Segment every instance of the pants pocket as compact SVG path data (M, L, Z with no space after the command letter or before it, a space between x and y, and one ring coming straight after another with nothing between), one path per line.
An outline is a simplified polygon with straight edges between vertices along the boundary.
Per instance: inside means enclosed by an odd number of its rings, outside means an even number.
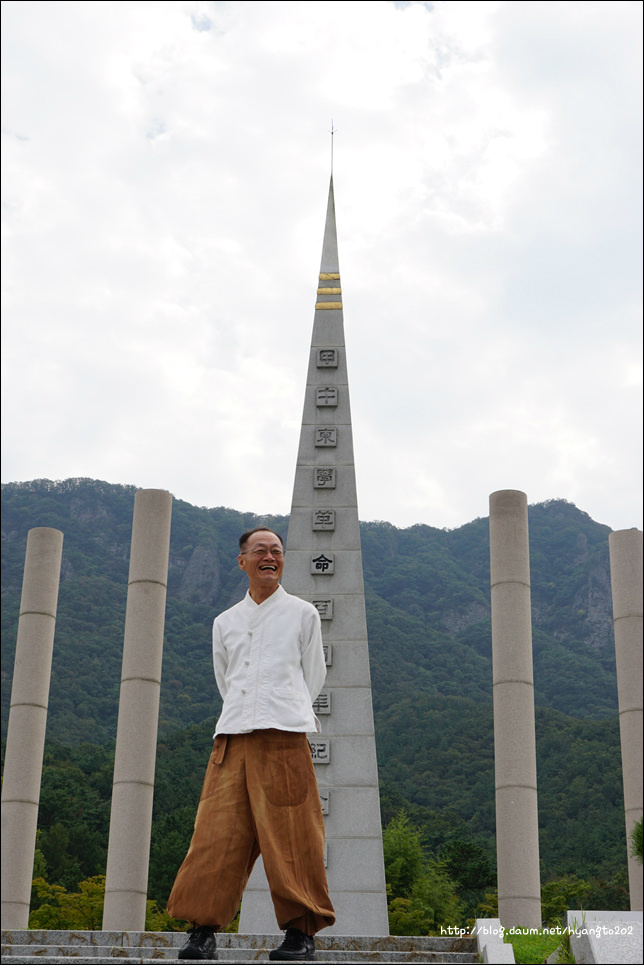
M309 746L305 734L286 734L274 740L267 741L263 746L262 763L265 775L264 785L267 798L272 805L280 807L301 805L306 799L311 785L311 774L313 770Z
M215 738L212 751L209 760L203 785L200 800L201 801L209 797L213 794L219 775L219 768L223 761L227 745L228 735L219 735Z

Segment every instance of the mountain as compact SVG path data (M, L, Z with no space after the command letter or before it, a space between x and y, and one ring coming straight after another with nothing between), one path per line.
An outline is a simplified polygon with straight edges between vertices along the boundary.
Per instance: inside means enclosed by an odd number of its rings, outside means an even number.
M403 807L423 830L427 847L437 853L449 841L466 839L480 843L494 860L494 800L488 519L477 519L452 531L419 524L402 530L382 520L361 524L375 719L384 820ZM53 662L40 823L44 848L67 856L67 875L96 873L104 858L110 783L110 761L116 730L134 488L87 479L6 484L2 488L2 733L6 732L27 531L34 526L53 526L65 534ZM625 848L608 545L608 530L566 500L552 500L529 507L541 857L545 874L623 875ZM170 551L151 875L161 898L190 831L213 726L220 707L212 670L210 636L213 617L243 597L246 581L237 566L237 538L244 529L264 523L286 534L287 517L259 516L226 508L199 508L174 499ZM61 852L62 832L70 839Z
M27 531L34 526L53 526L65 534L51 687L48 737L73 745L82 741L104 743L115 738L134 488L85 479L60 482L41 480L2 486L3 734L6 727ZM384 521L361 524L375 713L411 693L466 697L478 701L491 700L491 650L487 519L478 519L452 531L420 525L401 530ZM564 500L552 500L529 508L536 704L576 717L614 716L617 705L607 537L609 530ZM206 510L176 499L173 506L160 729L161 735L217 715L220 705L211 667L210 630L214 616L243 597L245 581L237 566L237 537L243 529L264 522L286 533L287 517L261 517L221 507Z

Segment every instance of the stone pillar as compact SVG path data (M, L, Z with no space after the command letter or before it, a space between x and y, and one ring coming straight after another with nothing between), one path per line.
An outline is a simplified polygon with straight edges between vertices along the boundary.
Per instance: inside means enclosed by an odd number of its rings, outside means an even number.
M28 534L7 737L2 796L2 923L5 929L27 929L28 923L48 703L63 540L62 532L49 528L33 528Z
M133 521L121 684L107 865L103 931L142 931L145 927L147 888L165 612L172 498L168 492L157 490L142 490L136 493Z
M504 927L541 927L541 914L534 704L527 497L522 491L505 490L490 495L490 550L496 814L499 917Z
M643 815L642 786L642 736L643 714L642 665L643 570L642 565L643 537L642 531L631 529L610 533L609 540L620 728L626 831L629 856L628 861L631 910L641 912L643 905L643 868L631 854L631 830Z

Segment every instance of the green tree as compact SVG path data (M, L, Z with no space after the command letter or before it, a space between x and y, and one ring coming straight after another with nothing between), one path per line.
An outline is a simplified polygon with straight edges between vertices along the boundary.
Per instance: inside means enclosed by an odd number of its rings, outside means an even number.
M554 880L542 885L541 892L542 918L544 925L554 925L559 924L568 909L585 907L587 898L591 888L590 884L574 875L567 875L560 879Z
M593 878L589 879L590 890L586 900L586 907L619 910L630 910L630 902L628 873L626 868L621 868L608 878Z
M193 830L196 808L192 805L186 805L165 815L153 823L152 833L149 872L148 895L161 904L166 903L179 868L187 852Z
M592 889L591 883L572 875L567 875L560 879L553 880L541 886L542 921L545 926L560 924L565 912L572 908L582 908L587 906L587 901ZM478 905L476 917L498 917L498 892L485 893L484 900Z
M29 915L29 927L34 929L57 930L99 930L102 924L105 884L105 875L99 875L81 882L78 892L70 893L61 885L50 884L41 878L34 880L33 885L41 904Z
M421 839L421 832L411 826L404 810L401 810L389 823L383 833L383 844L386 878L392 899L409 897L416 881L421 877L426 862Z
M36 839L36 845L34 853L34 862L32 879L39 878L45 878L47 873L47 863L43 853L40 847L41 830L37 828Z
M187 921L178 920L171 917L165 908L160 907L156 901L152 900L147 900L146 905L146 911L145 930L157 932L185 931L188 925Z
M641 865L643 862L643 819L640 819L634 826L631 831L630 837L631 847L631 854Z
M390 933L400 935L417 935L440 931L441 926L458 925L462 919L462 910L456 894L455 885L447 873L443 864L428 857L423 848L421 831L411 825L405 812L401 811L389 823L383 833L383 844L387 882Z
M447 842L440 852L440 858L447 873L457 886L459 899L464 907L466 918L476 918L476 908L484 895L484 889L494 884L496 877L488 852L484 848L472 841L457 838Z
M494 881L494 873L488 853L484 848L471 841L457 839L447 843L441 851L440 856L450 877L464 890L471 891L481 890Z

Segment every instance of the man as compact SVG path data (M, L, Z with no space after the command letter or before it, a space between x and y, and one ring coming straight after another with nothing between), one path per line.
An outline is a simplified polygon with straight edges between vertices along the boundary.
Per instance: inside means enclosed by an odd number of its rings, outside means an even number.
M213 629L213 656L216 681L223 700L189 851L177 875L168 904L169 914L195 923L187 943L178 954L181 959L217 959L215 935L235 917L254 862L262 854L279 928L287 930L283 944L268 955L272 961L315 960L315 932L335 922L324 870L324 829L317 784L306 733L320 730L312 705L326 677L319 614L313 605L286 593L280 585L284 562L282 538L263 526L241 535L238 565L248 576L250 586L244 599L215 619Z

